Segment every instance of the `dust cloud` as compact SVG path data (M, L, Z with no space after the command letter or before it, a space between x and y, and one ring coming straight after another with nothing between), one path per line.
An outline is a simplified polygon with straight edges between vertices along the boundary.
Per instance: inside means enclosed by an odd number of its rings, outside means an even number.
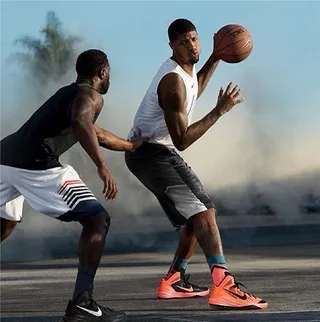
M259 87L254 76L250 75L243 80L244 93L246 101L221 119L207 134L187 151L182 154L201 179L215 201L216 196L227 208L236 209L239 215L244 215L252 208L254 196L266 203L280 216L283 223L290 223L301 219L299 207L301 197L311 191L320 191L320 157L319 144L320 130L315 130L297 134L290 118L290 103L279 99L277 88L270 84L265 88ZM147 233L151 236L156 231L172 229L155 199L127 170L122 152L104 151L108 165L119 186L119 197L113 202L106 204L113 221L107 241L107 248L126 248L135 244L141 248L151 246L155 242L151 237L145 245L141 238L141 233ZM62 223L38 214L26 205L23 221L12 235L1 247L2 260L33 260L73 253L78 241L80 226L75 223ZM59 87L74 81L76 72L72 69L59 83L47 84L42 98L36 96L33 88L28 88L28 83L17 85L21 90L14 107L1 112L1 137L14 131L42 104L43 100L53 94ZM128 101L129 110L117 109L117 97L110 99L108 93L105 98L106 106L98 120L98 124L119 136L126 137L132 123L133 117L140 99ZM78 144L60 158L62 162L71 164L95 194L102 201L102 185L92 162ZM194 122L209 111L206 103L200 101ZM280 107L282 118L278 119Z

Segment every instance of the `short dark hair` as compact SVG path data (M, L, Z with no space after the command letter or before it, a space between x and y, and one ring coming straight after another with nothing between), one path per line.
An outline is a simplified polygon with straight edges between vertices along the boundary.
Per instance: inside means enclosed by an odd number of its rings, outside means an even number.
M195 25L190 21L186 19L181 18L173 21L170 25L168 29L168 35L170 42L173 41L177 40L179 35L192 31L197 31Z
M76 71L79 76L89 77L93 77L98 75L98 74L101 70L103 68L107 65L108 66L109 64L107 56L103 51L95 49L90 49L81 53L78 57L76 63Z

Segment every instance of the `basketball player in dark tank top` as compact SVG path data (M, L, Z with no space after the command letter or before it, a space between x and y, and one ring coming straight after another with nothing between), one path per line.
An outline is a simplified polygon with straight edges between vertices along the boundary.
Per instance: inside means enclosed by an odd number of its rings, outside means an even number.
M99 50L92 49L81 53L77 59L76 68L78 76L76 82L61 88L40 107L17 131L3 139L0 144L1 152L0 206L1 228L1 241L8 237L22 217L22 209L25 198L32 208L41 213L65 222L75 221L80 223L83 227L79 245L79 263L77 279L72 300L68 304L63 321L122 321L126 319L125 313L108 309L96 303L92 298L94 277L103 252L105 240L110 224L110 218L108 213L80 178L75 170L69 165L62 165L58 158L78 141L97 167L98 174L103 183L103 196L108 200L114 199L117 194L117 184L108 170L100 146L108 149L120 151L133 151L143 143L146 139L137 134L131 141L122 139L99 127L95 123L104 103L102 95L107 93L110 84L109 77L110 68L106 54Z

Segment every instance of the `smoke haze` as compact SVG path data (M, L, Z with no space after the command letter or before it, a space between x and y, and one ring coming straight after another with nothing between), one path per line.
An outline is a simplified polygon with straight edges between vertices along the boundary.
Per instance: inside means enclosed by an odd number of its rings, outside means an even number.
M236 209L239 215L245 214L252 205L252 192L261 194L264 201L279 214L280 222L289 224L301 220L299 204L302 195L311 191L320 192L320 159L319 144L320 130L308 130L297 133L295 127L289 126L293 121L290 113L294 99L288 100L279 97L277 84L273 83L257 86L257 75L246 74L241 85L244 89L245 102L226 115L200 140L182 155L199 176L215 202L215 196L230 208ZM163 230L170 230L171 226L153 196L130 174L125 165L122 152L104 151L107 162L118 184L119 195L116 201L106 204L113 221L107 241L108 245L128 245L141 243L138 234ZM61 241L69 240L72 248L77 243L80 232L80 225L62 223L35 213L25 204L25 210L23 221L9 239L5 241L1 250L3 260L22 260L39 259L52 256L57 247L57 242L61 236ZM26 82L16 85L19 90L19 98L14 107L1 110L1 133L2 137L14 131L51 95L61 86L74 81L75 74L72 68L66 77L57 84L47 84L42 99L36 99L34 88L30 88ZM106 105L98 120L98 124L119 136L126 137L131 125L135 111L141 98L128 99L128 107L125 111L117 99L109 92L105 97ZM96 173L93 163L78 144L62 157L62 162L71 164L101 201L102 184ZM208 102L201 100L193 119L195 121L209 111ZM213 78L209 86L211 93L217 93L218 86ZM61 253L69 248L68 244L62 244ZM278 117L280 108L284 117L279 121ZM212 94L211 101L213 106L216 97Z

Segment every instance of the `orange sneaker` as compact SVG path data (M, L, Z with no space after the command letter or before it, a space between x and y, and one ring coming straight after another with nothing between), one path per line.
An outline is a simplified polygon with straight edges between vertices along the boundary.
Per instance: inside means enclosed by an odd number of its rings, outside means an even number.
M158 288L157 293L157 297L161 299L187 298L196 297L203 297L208 295L210 290L206 287L202 287L192 284L188 282L190 275L185 275L183 270L180 272L175 272L172 276L167 279L161 279Z
M235 282L234 277L230 273L226 271L224 278L218 286L214 284L212 290L211 295L208 302L211 307L215 309L223 310L259 309L263 309L267 308L267 302L248 293L242 291L238 286L243 284Z

